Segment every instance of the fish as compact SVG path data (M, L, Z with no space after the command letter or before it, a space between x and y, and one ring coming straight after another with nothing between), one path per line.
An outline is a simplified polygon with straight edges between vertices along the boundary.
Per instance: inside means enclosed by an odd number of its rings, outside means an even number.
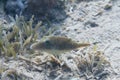
M58 55L62 53L68 52L73 50L76 49L83 47L86 47L90 45L90 43L80 43L76 42L71 39L66 37L56 36L52 36L48 37L44 39L32 44L30 47L31 49L39 51L42 51L53 54L54 55L58 54L56 55Z

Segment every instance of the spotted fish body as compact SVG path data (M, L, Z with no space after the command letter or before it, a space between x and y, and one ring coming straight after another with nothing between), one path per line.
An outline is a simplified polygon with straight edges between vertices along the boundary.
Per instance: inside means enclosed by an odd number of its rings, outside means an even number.
M68 38L64 37L62 37L56 36L58 37L53 36L51 37L50 37L47 39L43 41L35 43L31 45L31 49L36 50L44 51L52 54L58 54L67 52L81 47L85 47L91 45L88 43L80 43L82 44L78 43L77 43Z

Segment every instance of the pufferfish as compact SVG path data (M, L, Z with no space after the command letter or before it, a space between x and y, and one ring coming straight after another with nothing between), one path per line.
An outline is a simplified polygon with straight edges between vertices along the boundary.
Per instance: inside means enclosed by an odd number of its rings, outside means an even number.
M52 37L48 37L43 40L40 41L32 44L31 47L31 49L39 51L43 51L54 55L59 55L59 54L68 52L73 50L76 49L83 47L89 46L91 44L87 43L78 43L69 38L65 37L55 36L50 36Z

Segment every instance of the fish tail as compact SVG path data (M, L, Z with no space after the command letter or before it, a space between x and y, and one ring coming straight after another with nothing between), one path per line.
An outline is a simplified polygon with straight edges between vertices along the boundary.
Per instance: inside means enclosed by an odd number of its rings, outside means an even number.
M77 47L86 47L91 45L88 43L81 43L77 45L79 46Z

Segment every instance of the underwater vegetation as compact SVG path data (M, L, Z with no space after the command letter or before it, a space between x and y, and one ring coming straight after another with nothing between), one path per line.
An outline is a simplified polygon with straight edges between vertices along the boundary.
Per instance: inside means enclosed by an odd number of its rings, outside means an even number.
M12 22L13 20L13 25L10 26L9 23L5 23L8 25L1 24L0 27L0 47L1 51L0 53L3 55L8 56L12 56L16 57L16 54L20 54L25 53L28 49L29 51L29 48L30 44L31 44L36 41L36 40L38 36L38 34L36 32L39 27L40 27L41 23L40 21L39 23L35 25L35 28L33 28L33 17L28 21L26 22L23 17L18 18L18 17L14 20L11 16Z
M75 59L74 59L76 63L79 70L80 70L80 74L81 72L83 77L84 75L86 78L86 80L95 80L93 79L98 80L105 80L105 79L109 74L110 76L110 66L111 68L110 63L107 59L104 54L104 52L96 50L92 50L84 54L80 54L79 56L75 57Z

